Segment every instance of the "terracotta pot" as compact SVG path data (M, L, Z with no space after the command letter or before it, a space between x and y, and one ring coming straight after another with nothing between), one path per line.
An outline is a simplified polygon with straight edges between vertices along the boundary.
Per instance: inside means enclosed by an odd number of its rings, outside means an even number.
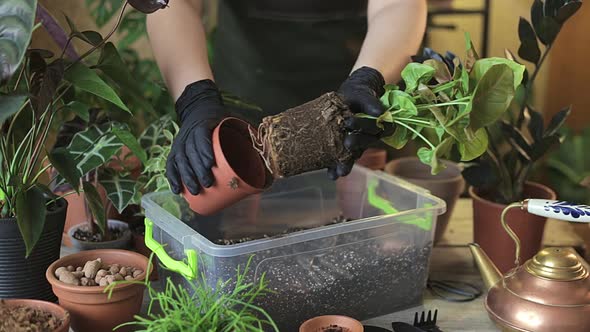
M198 195L192 195L184 186L182 194L189 204L192 210L202 215L211 215L225 208L250 195L259 193L269 186L272 178L267 171L263 161L259 154L253 146L249 130L255 131L249 124L236 118L226 118L214 129L212 141L216 165L212 169L214 184L209 188L202 188Z
M352 318L346 316L332 315L327 315L323 316L318 316L308 320L301 325L298 332L322 332L327 328L332 326L343 327L345 332L363 332L364 330L363 325L358 321Z
M356 161L356 164L374 170L383 170L387 162L387 152L385 149L375 148L370 148L365 150L361 157Z
M515 244L501 225L501 214L506 205L496 203L481 197L475 188L469 187L469 193L473 200L474 238L474 242L478 243L503 274L514 267L515 255ZM508 223L521 240L521 263L531 258L541 249L543 234L546 218L530 214L521 210L513 209L506 216ZM535 183L526 183L524 190L525 198L534 198L554 200L556 196L555 192L543 185Z
M6 299L8 300L3 300L3 304L9 307L26 307L46 312L51 314L63 323L59 327L50 331L42 331L45 332L68 332L70 327L70 314L65 309L54 303L39 300L21 299Z
M72 247L82 250L107 249L128 249L130 246L131 236L131 232L127 223L118 220L110 219L107 222L109 228L116 228L122 231L122 236L116 239L110 241L98 242L83 241L76 239L73 235L78 229L83 228L87 228L88 226L86 222L82 224L76 225L68 230L68 235L72 244Z
M53 287L53 291L58 297L60 305L70 312L72 329L77 332L99 332L112 331L114 327L126 322L134 321L134 315L140 314L144 291L144 286L140 284L125 284L115 287L112 293L112 297L108 300L108 294L103 292L106 287L96 286L87 287L70 285L60 282L55 276L54 272L59 267L71 265L76 266L83 266L85 262L101 258L104 264L118 264L140 268L146 271L149 260L143 255L129 251L113 249L85 251L63 257L50 265L46 272L46 278ZM131 328L121 328L116 331L131 331ZM145 272L137 278L138 279L145 279Z
M442 171L436 175L432 175L430 166L424 164L416 157L407 157L394 160L387 164L384 171L430 191L433 195L443 199L446 203L446 212L437 218L435 237L434 244L438 243L445 231L453 211L458 198L465 188L465 182L461 174L462 170L458 164L450 161L442 161L447 167Z
M130 174L133 179L137 179L141 174L141 167L142 165L140 159L131 152L127 146L123 146L119 152L118 157L113 157L112 160L105 166L119 172L126 170L130 171Z

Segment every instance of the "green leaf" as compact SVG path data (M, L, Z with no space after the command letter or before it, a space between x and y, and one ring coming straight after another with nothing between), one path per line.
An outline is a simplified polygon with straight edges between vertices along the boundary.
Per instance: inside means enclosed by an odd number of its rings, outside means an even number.
M571 106L567 106L569 107L564 108L554 115L549 124L545 132L545 136L550 136L556 134L557 132L565 122L571 112Z
M448 158L452 148L453 144L453 139L450 137L445 138L434 150L430 162L431 170L431 174L435 175L442 171L447 166L439 161L441 160L439 159Z
M111 130L122 125L115 123L110 124L105 124L100 126L94 125L83 131L75 134L67 149L73 155L76 162L76 166L81 176L108 162L121 148L123 144Z
M174 121L170 115L164 115L145 129L139 137L140 146L144 149L148 149L153 146L164 145L166 142L171 143L174 137L166 138L166 131L171 130L174 126Z
M19 111L24 104L28 96L22 95L0 95L0 128L6 120Z
M398 116L414 116L418 115L418 111L416 106L414 103L412 98L407 96L401 95L400 95L396 97L396 101L401 111Z
M427 84L431 80L434 75L436 71L434 68L428 65L419 63L411 62L402 70L401 75L406 84L406 92L412 92L418 87L419 83Z
M83 174L80 173L77 167L77 164L73 156L67 149L62 147L63 148L55 148L48 154L48 158L51 164L66 181L78 192L79 188L79 182L80 178Z
M424 61L424 65L425 64L434 68L435 70L434 76L435 80L439 83L444 83L450 81L452 77L450 72L449 69L445 63L432 59L431 59Z
M132 133L125 129L114 126L112 129L112 132L124 145L128 147L130 151L134 153L140 160L143 164L147 164L147 155L145 151L141 146L138 141L133 135Z
M106 173L101 176L100 181L106 192L108 198L119 213L122 213L125 208L130 204L136 194L137 194L136 181L130 177L123 177L113 172L111 173Z
M394 121L391 113L387 111L377 118L376 123L377 127L383 129L384 129L384 127L382 123L385 122L391 123Z
M491 124L497 120L508 108L514 96L514 76L513 71L507 64L496 64L486 71L476 87L473 97L470 103L470 127L473 131Z
M526 19L520 17L518 30L519 32L519 38L521 43L518 52L519 56L523 59L531 62L537 64L540 58L541 52L538 45L537 40L534 29Z
M151 114L155 114L155 111L150 103L145 98L140 86L128 69L128 65L124 62L114 45L110 41L104 45L104 46L98 62L97 67L116 84L120 87L120 91L124 92L123 98L126 96L136 102L143 112L147 112Z
M423 99L429 103L435 103L436 101L436 96L429 87L421 83L420 83L418 87L418 93Z
M563 24L580 9L582 5L582 1L576 0L569 2L557 10L557 14L556 19L559 24Z
M66 71L64 76L66 80L73 84L76 87L106 100L112 103L122 109L130 113L130 111L127 107L121 100L114 90L101 79L94 71L79 63L74 63L71 68Z
M425 147L421 147L417 152L417 155L421 162L427 165L430 165L431 162L434 154L434 151L429 148Z
M467 31L465 34L466 48L465 69L469 72L472 68L474 64L479 58L479 56L476 51L471 39L470 35Z
M381 140L386 144L396 149L400 149L404 147L407 143L409 139L408 135L408 131L405 127L401 126L397 126L393 135L388 137L382 138Z
M101 34L95 31L87 30L89 31L85 31L81 32L81 36L82 35L84 40L90 44L94 46L97 46L101 44L103 40L103 38Z
M86 122L88 123L90 119L89 111L89 107L86 105L80 102L76 101L71 101L66 105L66 109L70 110L71 111L76 115Z
M458 146L462 161L469 161L474 159L480 156L487 150L488 144L488 135L483 127L475 132L475 137L471 140L467 140L467 139L459 141Z
M538 30L536 30L538 38L544 45L548 45L552 44L559 33L562 26L553 18L549 17L543 17L540 23Z
M106 215L104 207L100 196L96 188L89 182L83 181L82 185L85 195L84 195L89 207L91 212L95 219L95 221L100 230L103 235L105 231L107 223Z
M0 2L0 84L4 83L9 80L20 65L23 59L31 38L36 12L37 0L4 0Z
M481 81L483 77L492 67L500 64L508 66L512 72L513 76L513 81L514 89L516 89L522 82L524 71L526 67L511 60L503 58L495 57L486 58L479 60L474 64L474 68L470 74L472 78L476 80L477 84Z
M46 209L46 200L42 191L34 185L25 191L19 191L16 198L16 211L17 223L21 234L25 244L26 252L26 258L30 255L34 247L41 236L44 228L47 210Z

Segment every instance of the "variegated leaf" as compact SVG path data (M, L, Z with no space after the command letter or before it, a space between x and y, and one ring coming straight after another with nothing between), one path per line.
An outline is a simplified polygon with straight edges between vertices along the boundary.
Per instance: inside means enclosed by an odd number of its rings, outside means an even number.
M172 130L174 123L173 118L169 115L165 115L155 122L146 128L139 138L140 145L147 150L153 146L160 145L164 145L168 139L166 137L163 132L166 130Z
M123 144L112 131L113 126L123 127L117 123L110 123L99 126L94 125L83 131L76 133L67 149L74 157L79 174L81 176L109 161L121 148Z
M115 173L103 173L99 180L106 192L108 198L119 213L122 213L125 208L133 201L137 193L136 181L129 176L125 177Z

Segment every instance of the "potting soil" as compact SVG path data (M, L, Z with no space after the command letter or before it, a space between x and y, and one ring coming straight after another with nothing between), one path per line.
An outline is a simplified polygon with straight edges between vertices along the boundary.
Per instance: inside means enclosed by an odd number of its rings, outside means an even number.
M24 306L15 306L15 307L4 305L2 300L0 303L0 332L41 332L54 331L62 324L61 320L56 317L52 314L44 311Z

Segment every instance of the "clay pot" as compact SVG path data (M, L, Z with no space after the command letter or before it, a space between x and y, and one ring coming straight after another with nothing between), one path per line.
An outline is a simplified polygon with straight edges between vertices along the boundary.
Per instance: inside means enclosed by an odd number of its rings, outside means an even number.
M363 325L358 321L352 318L346 316L332 315L327 315L323 316L318 316L308 320L301 325L298 332L319 332L324 331L324 329L335 325L336 326L344 328L346 332L363 332L364 330Z
M26 307L38 310L45 312L50 313L63 323L57 328L53 330L43 332L68 332L70 327L70 314L65 309L54 303L39 300L21 299L6 299L8 300L3 300L3 304L9 307Z
M503 274L514 267L515 255L515 244L501 225L501 214L506 205L493 202L482 197L475 188L469 187L469 193L473 200L474 238L474 242L478 243ZM524 262L532 257L541 249L544 227L547 218L534 215L518 209L512 209L507 214L506 219L508 223L521 240L521 247L520 261ZM535 198L553 200L557 198L555 192L543 185L531 182L526 184L524 190L525 198Z
M146 271L148 264L148 259L141 254L125 250L111 249L100 250L84 251L63 257L50 265L46 272L46 276L59 300L59 304L70 312L72 329L77 332L98 332L111 331L120 324L134 320L134 315L140 314L144 292L144 286L140 284L124 284L115 287L109 300L108 293L103 292L106 287L96 286L75 286L60 282L55 276L55 270L59 267L71 265L76 266L83 266L85 262L101 258L105 265L118 264L140 268ZM145 272L136 279L145 280ZM116 331L130 331L130 328L121 328Z
M385 149L375 148L367 148L364 152L360 158L355 163L359 165L373 170L383 170L387 162L387 152Z
M189 204L191 209L201 215L211 215L225 208L250 195L260 193L270 185L272 178L267 171L263 161L259 154L253 146L250 133L255 131L248 123L236 118L226 118L214 129L212 138L213 150L216 164L212 169L214 184L209 188L202 188L198 195L192 195L185 186L182 195Z
M445 231L458 199L465 188L465 182L461 174L462 170L458 164L450 161L442 161L447 167L436 175L432 175L430 166L422 163L417 157L405 157L391 161L386 165L385 172L391 174L430 191L431 194L444 200L446 204L446 212L437 218L436 229L434 243L438 243Z
M116 239L110 241L98 242L81 241L75 238L74 238L73 234L79 229L88 227L87 223L79 224L72 227L68 230L68 236L73 247L82 250L107 249L126 249L130 247L131 233L130 229L128 224L119 220L109 219L107 222L109 228L116 228L122 230L123 232L122 236Z

